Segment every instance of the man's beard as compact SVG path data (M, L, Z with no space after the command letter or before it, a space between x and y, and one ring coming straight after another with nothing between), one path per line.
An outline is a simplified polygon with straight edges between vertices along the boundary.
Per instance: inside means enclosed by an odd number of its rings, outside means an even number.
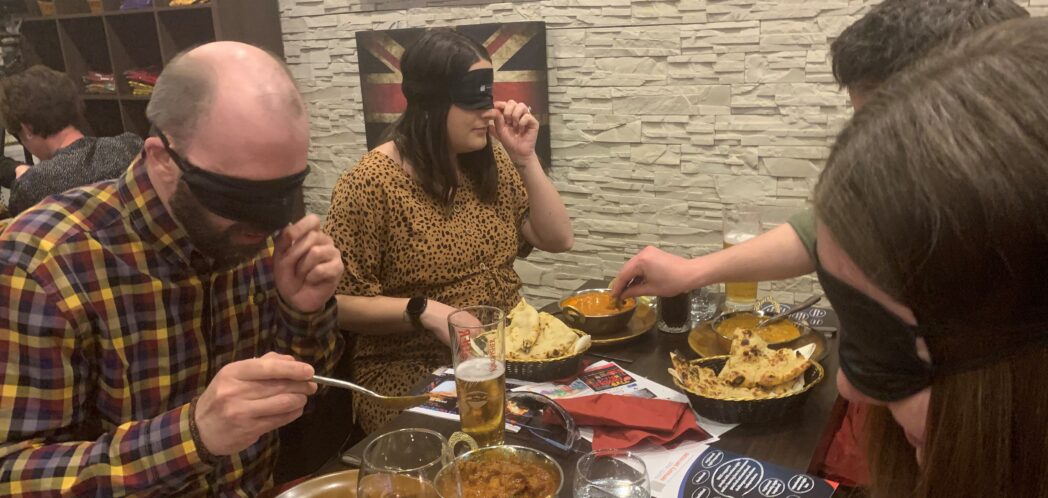
M227 269L254 258L268 243L267 239L255 244L246 245L235 243L233 236L239 233L266 233L263 229L256 228L251 225L238 222L223 230L214 227L208 222L210 211L199 202L184 182L179 181L170 200L172 214L185 230L194 247L204 255L213 260L215 270Z

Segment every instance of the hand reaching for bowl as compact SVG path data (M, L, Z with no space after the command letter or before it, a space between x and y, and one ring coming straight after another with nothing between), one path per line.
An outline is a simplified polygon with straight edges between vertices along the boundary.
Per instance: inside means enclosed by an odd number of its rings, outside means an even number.
M666 252L652 246L649 246L629 260L623 267L613 282L611 288L612 296L618 300L640 296L657 296L668 297L677 295L702 286L695 283L692 278L693 273L686 268L694 264L694 260L689 260Z

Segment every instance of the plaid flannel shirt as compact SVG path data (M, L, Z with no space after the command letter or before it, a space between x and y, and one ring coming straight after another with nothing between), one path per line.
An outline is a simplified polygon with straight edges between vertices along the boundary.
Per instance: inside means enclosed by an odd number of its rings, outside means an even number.
M292 355L315 366L318 373L330 371L341 353L342 340L336 329L334 299L319 313L304 316L284 304L276 291L272 267L272 245L253 260L228 270L211 271L210 261L193 248L187 236L157 197L143 163L137 162L117 181L72 190L50 199L10 222L0 239L0 496L253 496L271 484L278 443L275 431L236 455L218 458L214 465L202 461L189 429L189 404L223 365L274 351Z

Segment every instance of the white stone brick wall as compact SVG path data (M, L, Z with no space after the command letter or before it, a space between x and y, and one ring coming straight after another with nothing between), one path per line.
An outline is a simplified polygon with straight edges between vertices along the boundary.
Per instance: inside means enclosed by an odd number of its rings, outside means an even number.
M721 244L721 209L726 203L753 202L761 206L766 229L804 208L836 133L851 114L846 95L834 85L828 55L829 42L876 1L854 0L658 0L549 0L494 3L478 0L281 0L286 57L310 107L313 122L312 167L306 197L313 212L326 213L334 180L366 151L354 32L361 30L540 20L547 22L554 179L575 223L575 250L562 255L538 252L517 264L528 297L541 303L561 296L588 279L610 279L630 255L651 244L687 257L717 250ZM786 302L802 299L813 291L812 277L761 284L762 291ZM1023 0L1035 15L1048 15L1048 0Z

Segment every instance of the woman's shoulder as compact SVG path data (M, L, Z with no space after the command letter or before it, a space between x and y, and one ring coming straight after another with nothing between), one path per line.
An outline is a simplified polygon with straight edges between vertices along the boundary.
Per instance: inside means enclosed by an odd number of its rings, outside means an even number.
M385 185L389 184L396 179L398 175L402 174L400 169L396 162L378 147L367 152L351 167L346 169L340 176L339 183L347 184L355 186L372 185L378 184Z

